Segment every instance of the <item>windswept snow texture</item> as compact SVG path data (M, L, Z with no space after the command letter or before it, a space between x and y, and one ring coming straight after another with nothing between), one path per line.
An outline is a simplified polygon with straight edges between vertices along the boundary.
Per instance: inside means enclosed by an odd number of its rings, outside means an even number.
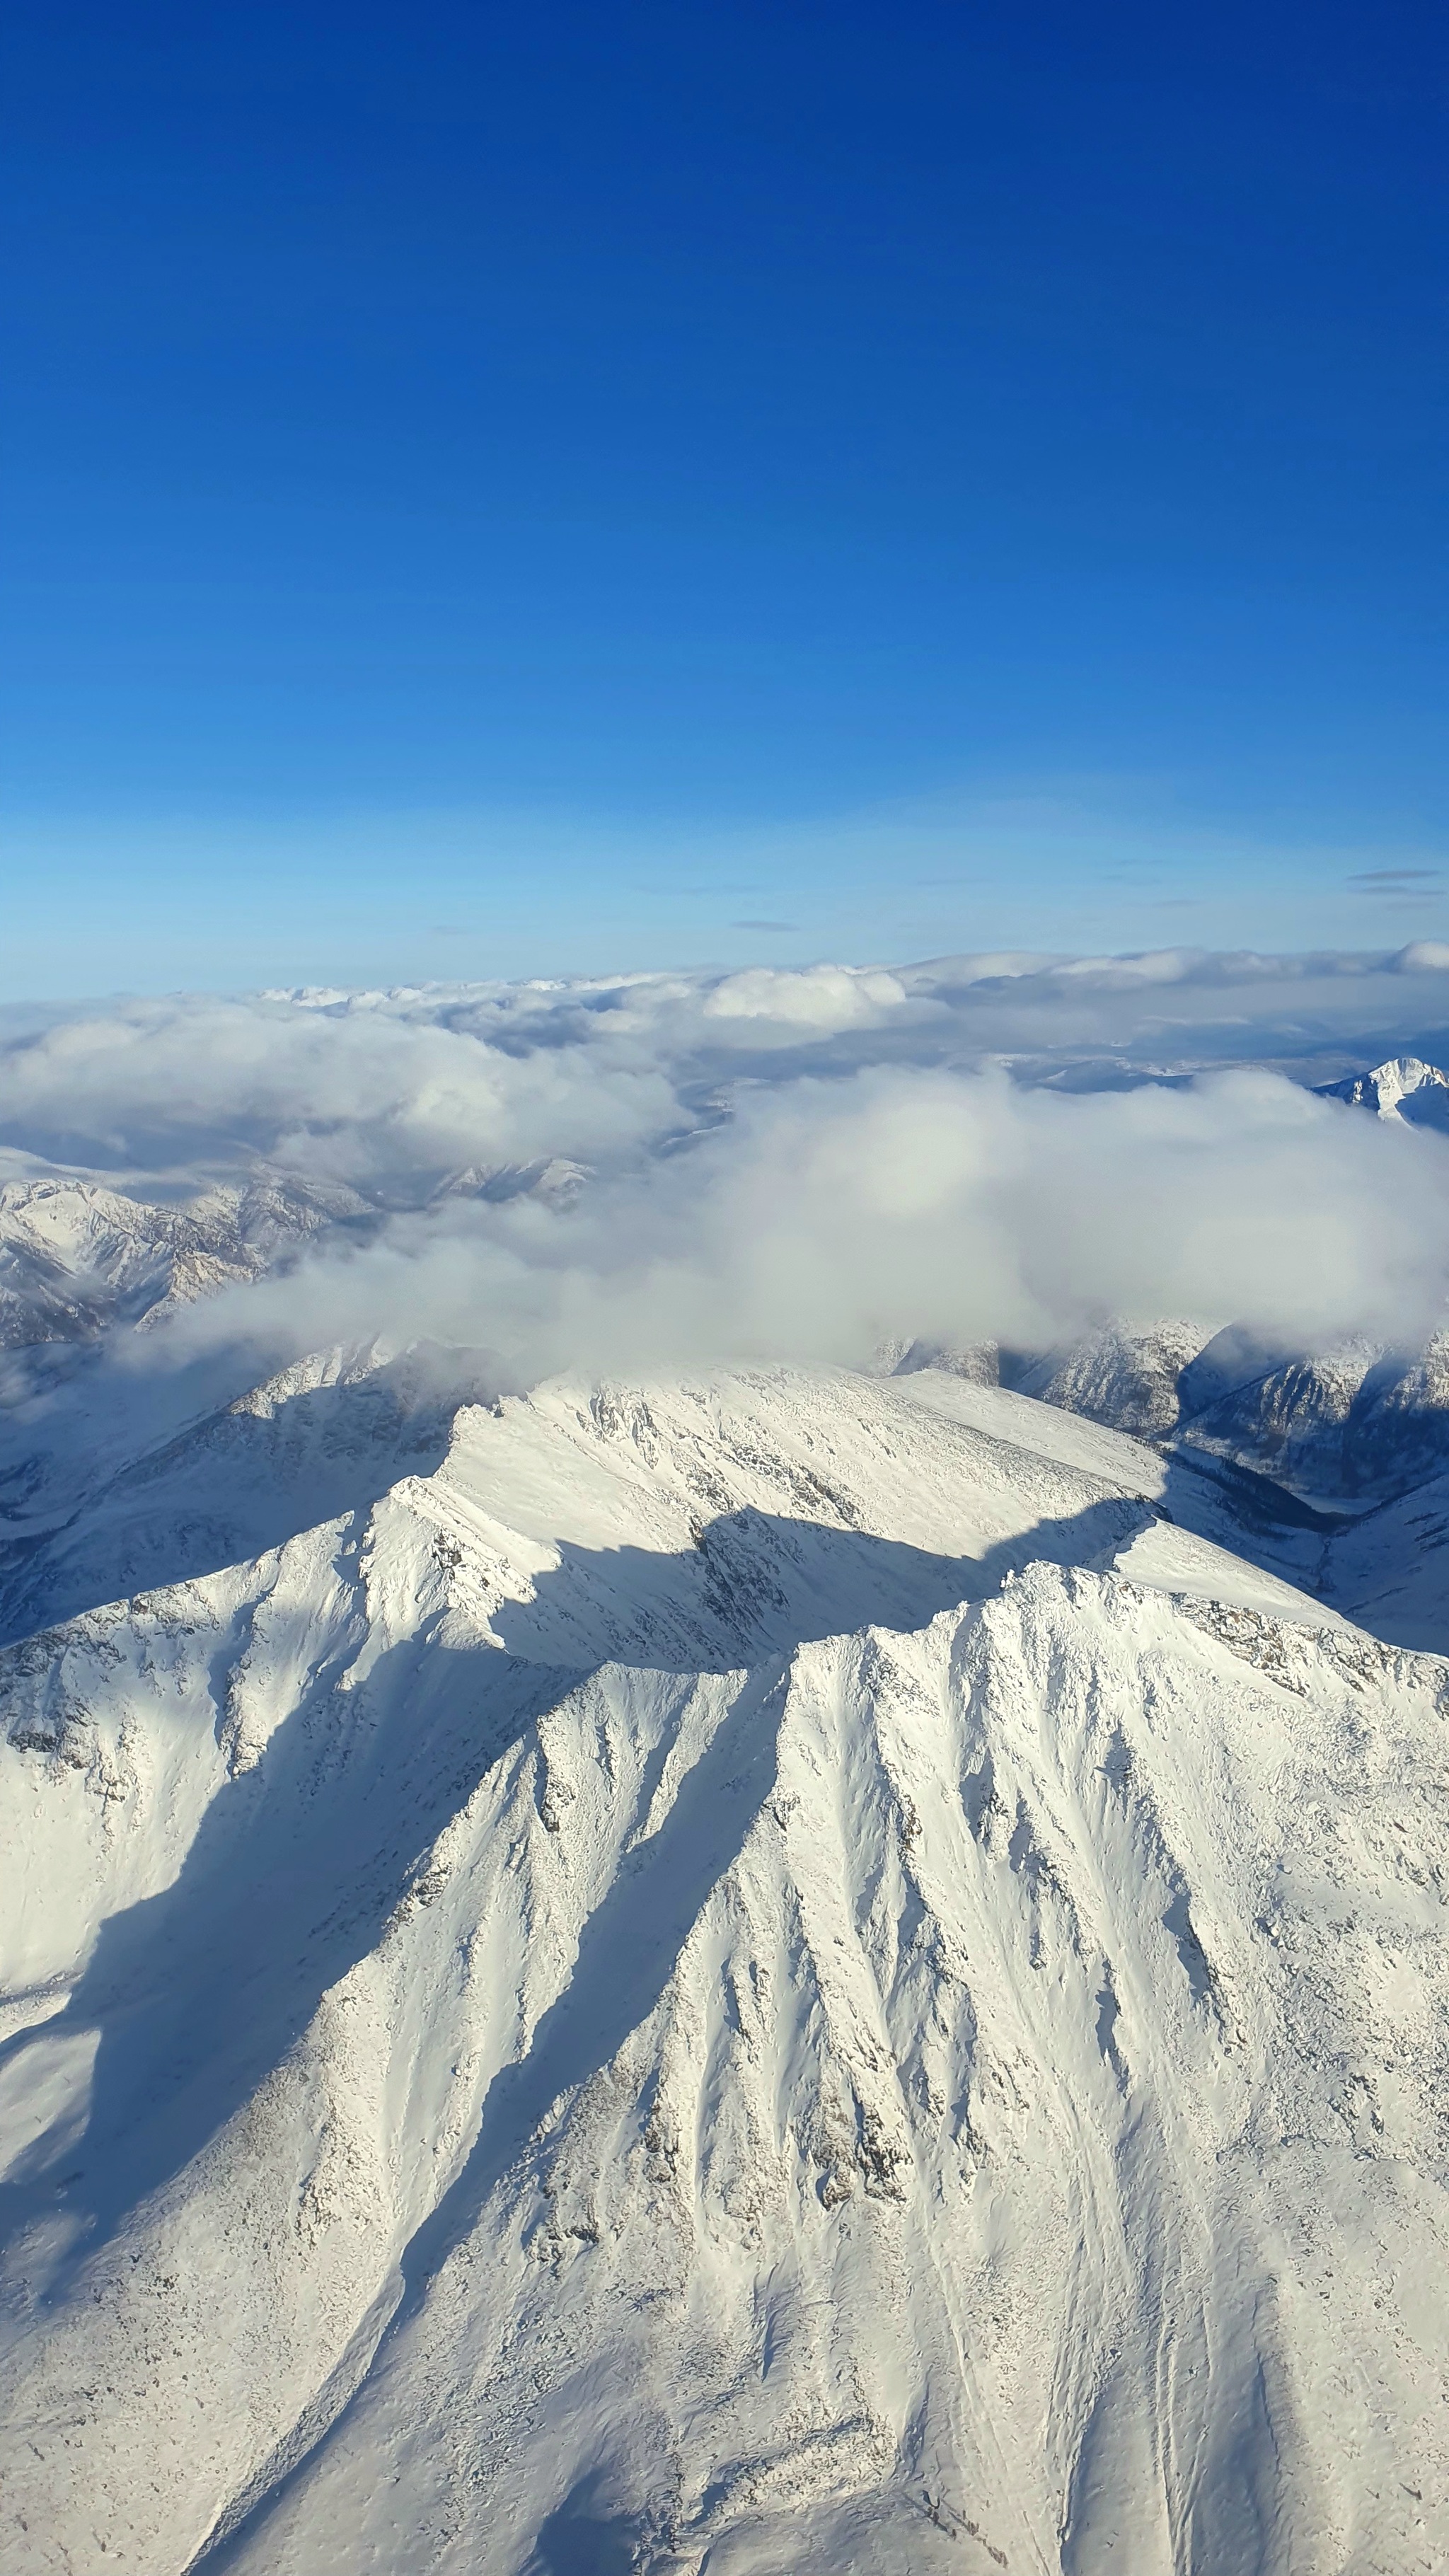
M1242 1496L1220 1473L963 1375L756 1369L456 1405L436 1459L259 1552L25 1635L4 1653L5 1926L5 2569L310 2576L943 2570L1408 2575L1449 2552L1445 2291L1449 1666L1381 1644L1294 1587L1290 1521L1250 1564L1223 1546Z
M1449 1141L1449 950L1422 943L1388 958L1019 958L116 1005L0 1039L0 2576L993 2576L1419 2576L1449 2563Z

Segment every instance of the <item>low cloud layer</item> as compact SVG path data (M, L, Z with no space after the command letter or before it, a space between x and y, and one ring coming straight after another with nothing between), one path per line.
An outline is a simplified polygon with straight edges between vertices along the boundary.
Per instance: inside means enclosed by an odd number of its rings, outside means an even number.
M1353 1331L1413 1344L1435 1327L1449 1282L1449 1143L1313 1098L1304 1084L1403 1050L1430 1053L1449 1018L1449 951L1419 947L1390 957L1267 959L1175 951L1134 959L974 958L864 973L833 966L589 983L166 1001L83 1015L16 1036L3 1051L3 1137L15 1177L66 1166L143 1196L275 1172L355 1191L368 1222L323 1236L283 1273L195 1306L146 1343L151 1368L235 1340L269 1359L340 1340L428 1338L490 1349L519 1380L560 1368L610 1369L717 1356L860 1359L883 1340L1003 1338L1041 1348L1112 1314L1240 1321L1290 1344L1316 1345Z
M882 1070L828 1084L802 1079L751 1097L692 1150L595 1183L566 1208L524 1196L499 1207L455 1199L397 1218L365 1249L324 1248L292 1273L192 1311L176 1331L185 1348L245 1330L280 1348L376 1334L488 1346L524 1378L568 1366L617 1370L694 1356L859 1360L886 1339L966 1342L989 1336L1043 1348L1111 1314L1243 1322L1290 1343L1317 1344L1353 1330L1415 1343L1435 1326L1449 1278L1449 1143L1313 1099L1275 1074L1223 1073L1184 1089L1062 1096L1019 1089L1006 1076Z

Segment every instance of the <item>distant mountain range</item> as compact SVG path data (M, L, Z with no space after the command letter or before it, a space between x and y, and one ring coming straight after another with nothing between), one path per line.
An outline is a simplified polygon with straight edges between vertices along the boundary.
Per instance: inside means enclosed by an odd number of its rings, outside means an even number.
M90 1340L117 1325L153 1325L182 1305L236 1282L255 1279L280 1256L326 1227L370 1213L356 1193L345 1188L268 1175L244 1187L219 1187L171 1208L87 1181L48 1177L0 1184L0 1349Z

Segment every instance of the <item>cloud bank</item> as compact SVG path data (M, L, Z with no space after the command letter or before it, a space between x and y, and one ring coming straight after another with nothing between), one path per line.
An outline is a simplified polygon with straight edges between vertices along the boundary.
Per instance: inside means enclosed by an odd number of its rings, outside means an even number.
M272 1359L343 1340L427 1338L492 1350L519 1381L562 1368L605 1370L700 1358L862 1359L883 1340L1000 1338L1043 1348L1111 1315L1240 1321L1289 1345L1314 1346L1353 1332L1413 1345L1438 1323L1449 1278L1449 1143L1313 1098L1304 1085L1400 1051L1449 1052L1449 952L1422 946L1387 957L1260 958L1173 951L1126 959L974 957L888 970L831 966L513 986L177 999L72 1016L0 1046L0 1131L16 1175L69 1168L146 1197L267 1173L348 1186L367 1221L326 1232L282 1272L189 1309L144 1346L152 1369L234 1342Z

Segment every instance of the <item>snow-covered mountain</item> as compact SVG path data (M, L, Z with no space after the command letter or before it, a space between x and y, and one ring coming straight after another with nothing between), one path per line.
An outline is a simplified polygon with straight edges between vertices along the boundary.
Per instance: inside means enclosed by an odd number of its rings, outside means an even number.
M342 1512L365 1507L404 1474L436 1465L446 1453L452 1416L465 1396L489 1392L488 1376L476 1356L419 1347L389 1360L366 1346L317 1354L236 1397L216 1400L211 1385L168 1387L169 1406L158 1405L154 1384L93 1375L65 1388L43 1408L1 1489L5 1536L0 1543L0 1644L103 1601L236 1563Z
M226 1564L165 1563L160 1513L147 1589L23 1635L4 1650L5 2345L6 2571L574 2571L990 2570L1411 2571L1449 2548L1446 2412L1446 1664L1383 1644L1302 1590L1324 1544L1311 1514L1277 1521L1252 1480L965 1376L756 1369L457 1404L419 1463L390 1452L322 1517ZM304 1410L325 1385L368 1385L360 1360L226 1416L321 1443L352 1414ZM157 1493L236 1483L236 1433L203 1428L157 1463Z
M266 1178L243 1187L217 1186L173 1208L88 1181L46 1175L0 1183L0 1348L86 1341L116 1324L154 1325L178 1307L235 1282L254 1279L282 1252L327 1226L365 1213L364 1202L350 1189Z
M979 1346L956 1357L920 1343L894 1360L899 1369L946 1364L1141 1437L1185 1443L1270 1476L1309 1501L1360 1509L1396 1499L1430 1479L1449 1474L1449 1330L1433 1335L1421 1350L1403 1351L1359 1333L1314 1352L1264 1340L1230 1321L1215 1331L1200 1321L1170 1319L1141 1324L1113 1321L1054 1351L1018 1351ZM1403 1056L1317 1089L1315 1095L1370 1109L1385 1121L1449 1130L1449 1074L1417 1057Z
M0 1350L89 1342L118 1327L156 1328L180 1308L238 1283L253 1281L330 1231L364 1239L394 1205L437 1205L448 1200L535 1198L547 1206L566 1205L587 1178L583 1166L552 1156L524 1165L475 1166L360 1192L347 1183L262 1170L240 1183L218 1183L165 1204L85 1178L48 1173L0 1182Z
M1419 1355L1403 1356L1361 1337L1312 1355L1268 1349L1234 1327L1208 1337L1200 1330L1171 1324L1138 1329L1114 1324L1056 1354L1002 1356L1002 1382L1138 1436L1173 1439L1268 1474L1308 1498L1351 1506L1387 1499L1449 1468L1449 1335L1439 1334Z
M1228 1460L1275 1480L1288 1492L1331 1509L1362 1510L1394 1498L1449 1470L1449 1330L1435 1335L1420 1353L1405 1355L1359 1335L1313 1355L1270 1347L1234 1326L1211 1335L1202 1327L1169 1322L1141 1327L1115 1323L1051 1353L972 1352L970 1371L1117 1429Z
M1296 1502L1327 1531L1403 1499L1449 1475L1449 1331L1435 1336L1421 1353L1407 1358L1361 1337L1311 1356L1265 1349L1249 1334L1170 1321L1159 1325L1112 1324L1045 1355L981 1345L956 1353L920 1343L883 1355L882 1364L901 1375L937 1368L981 1385L998 1385L1161 1446L1181 1462L1205 1470L1209 1459L1263 1483L1270 1516L1291 1513ZM1448 1594L1431 1636L1400 1640L1449 1647Z
M1449 1334L1429 1339L1446 1234L1434 1231L1444 1076L1415 1056L1328 1088L1363 1120L1256 1076L1075 1106L996 1072L897 1079L892 1049L956 1045L952 980L818 970L612 985L150 1005L11 1047L0 1235L0 2575L775 2576L818 2568L879 2576L1407 2576L1449 2560L1448 1960ZM562 1283L549 1312L583 1346L634 1297L661 1334L856 1355L893 1329L872 1369L767 1365L547 1373L503 1357ZM1284 1240L1334 1268L1333 1333L1247 1334L1196 1275L1203 1245L1226 1279L1311 1156ZM1231 1018L1246 987L1166 959L1126 967ZM1039 1008L1081 1013L1082 969L1067 961ZM1368 1293L1389 1259L1420 1269L1397 1305ZM961 975L978 1014L1018 967ZM1186 1266L1156 1256L1168 1224L1195 1247Z
M1315 1088L1317 1096L1369 1108L1380 1117L1449 1129L1449 1073L1415 1056L1401 1056L1377 1065L1372 1070Z

